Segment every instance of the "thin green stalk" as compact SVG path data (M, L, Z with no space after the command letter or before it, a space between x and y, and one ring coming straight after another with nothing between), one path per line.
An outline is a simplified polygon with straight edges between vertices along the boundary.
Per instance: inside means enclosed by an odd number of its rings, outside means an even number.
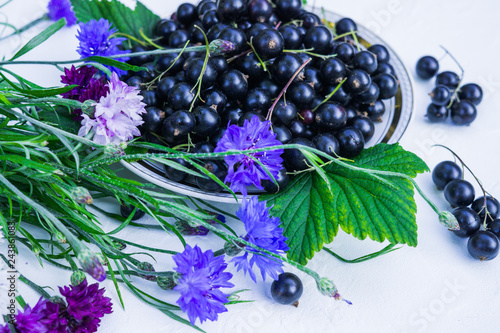
M324 251L330 254L341 261L347 263L358 263L373 259L379 256L392 252L401 248L401 247L397 248L393 248L397 245L395 244L389 244L389 245L385 247L381 250L352 260L346 259L340 256L334 252L330 249L326 247L323 248Z
M11 37L22 33L35 26L40 23L49 19L47 15L45 13L43 16L33 21L18 29L17 29L12 33L11 34L4 37L0 38L0 41L7 39ZM3 7L5 4L2 5L2 6Z

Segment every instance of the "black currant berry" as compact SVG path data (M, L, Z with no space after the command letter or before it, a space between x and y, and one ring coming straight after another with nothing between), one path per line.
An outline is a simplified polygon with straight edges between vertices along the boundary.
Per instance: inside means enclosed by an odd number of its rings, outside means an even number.
M444 195L446 199L452 207L465 207L469 205L474 201L475 193L474 187L467 181L460 179L450 181L445 187L444 190Z
M392 65L391 65L387 63L379 63L379 64L376 71L375 71L374 75L383 74L390 74L394 76L395 76L395 71Z
M371 104L376 102L380 95L380 90L378 86L375 82L374 83L373 81L368 90L362 93L355 96L356 101L359 101L360 103L367 104Z
M302 8L302 0L277 0L275 3L276 7L275 11L279 16L280 18L286 20L284 21L288 21L298 16L299 15Z
M179 6L176 13L176 17L177 21L186 26L188 25L197 19L197 13L196 8L193 4L189 3L184 3L180 5Z
M471 236L475 233L480 229L481 223L480 219L477 213L471 209L467 207L461 207L453 210L452 214L456 217L460 230L454 230L453 233L458 236L463 238Z
M180 82L175 85L170 91L168 95L168 102L169 106L175 110L188 109L193 101L195 96L193 90L193 86L189 84L184 82Z
M292 53L283 53L274 60L272 67L272 71L273 79L282 84L285 85L298 70L302 64L301 58L297 55Z
M223 113L225 106L227 102L227 98L220 90L214 89L211 89L207 90L202 93L202 97L205 102L205 105L210 107L220 113Z
M285 144L289 143L292 140L293 136L291 132L287 127L280 125L274 125L272 126L272 130L276 135L276 139L282 143Z
M439 63L434 57L430 56L424 56L417 61L416 68L416 72L417 74L421 79L428 80L435 76L438 73L439 69Z
M385 103L380 100L378 100L371 104L365 104L361 105L360 110L361 111L365 113L372 121L377 122L382 122L382 117L384 114L386 109L385 108Z
M188 174L178 168L179 165L186 168L189 168L190 166L186 159L182 158L176 158L171 161L177 163L175 164L168 164L170 165L165 164L164 166L165 176L169 179L175 182L181 182L185 179Z
M486 201L484 196L481 196L474 201L471 206L472 209L477 212L481 220L484 221L486 217L486 210L488 210L488 216L487 221L491 221L497 219L495 218L500 217L500 205L499 201L495 198L490 196L486 196ZM486 204L486 208L485 210L485 202Z
M430 96L433 104L440 106L445 106L449 104L452 96L452 93L448 87L443 85L438 85L431 91Z
M339 59L335 58L329 58L322 62L320 69L320 72L322 76L322 81L327 85L339 84L346 76L347 72L346 67L343 61Z
M332 43L333 37L331 31L327 27L322 25L318 25L309 29L303 39L304 45L307 50L311 48L315 50L313 52L321 54L330 54L332 47Z
M463 175L462 168L458 166L455 162L449 161L443 161L436 165L432 172L432 179L438 190L443 190L450 181L462 179Z
M366 144L373 136L375 132L375 127L374 123L370 118L363 116L355 116L347 121L347 125L355 128L359 130L363 135Z
M278 280L273 281L271 288L271 294L274 300L282 304L292 304L296 303L298 306L298 301L301 296L303 292L303 286L301 281L295 274L289 273L282 273L278 276Z
M429 121L434 123L441 122L445 121L447 118L449 114L449 109L445 106L439 106L432 103L428 106L426 113L426 116Z
M307 161L306 157L297 149L285 149L283 154L283 158L287 167L287 170L293 171L297 171L304 170L310 167L309 163ZM315 148L314 144L310 140L303 138L295 138L290 141L289 144L298 144L310 147Z
M141 116L144 122L142 128L151 133L161 133L162 126L166 115L164 111L156 107L146 107L146 113Z
M268 193L277 193L281 190L285 188L289 182L289 177L285 168L282 168L279 172L275 179L277 183L278 184L275 183L271 180L262 180L261 182L261 186L263 186L265 191Z
M273 10L272 5L266 0L251 0L248 5L248 11L247 15L252 22L263 22L267 21L272 14Z
M487 222L487 230L491 232L497 236L498 237L500 237L500 219L495 219L495 220Z
M390 58L390 56L389 52L385 46L380 44L376 44L369 47L368 50L369 51L376 55L377 60L379 64L381 63L385 63L389 62Z
M309 107L316 96L314 89L309 83L303 82L296 82L291 85L287 91L286 96L300 109Z
M228 26L221 31L217 38L231 42L234 44L235 49L228 54L238 54L242 52L246 49L247 45L247 38L245 32L241 29L230 26Z
M205 67L205 58L192 58L187 60L184 64L184 68L186 79L190 84L196 84L203 71L202 82L202 87L205 88L211 87L217 80L217 71L214 66L211 62L207 62Z
M366 71L358 69L355 69L349 73L346 80L343 85L345 91L352 94L359 94L365 92L369 89L372 82L370 75Z
M194 115L190 112L186 111L178 111L164 120L163 124L162 131L163 138L170 144L179 142L185 139L190 132L195 128L196 122Z
M255 88L250 90L249 90L243 102L244 109L247 111L252 111L263 114L268 110L271 105L271 98L268 93L264 90L260 88Z
M477 110L473 103L467 100L463 100L456 102L452 105L451 112L451 119L455 124L460 125L470 125L474 121L477 116Z
M135 207L130 205L124 204L123 203L120 207L120 211L121 215L125 218L128 218L132 212L135 208ZM137 220L141 218L145 215L145 212L137 208L131 220L133 221Z
M373 82L379 87L380 93L379 98L382 99L389 99L393 97L397 94L398 88L398 82L394 76L390 74L379 74L373 78Z
M455 90L458 86L460 82L460 77L454 72L449 71L445 71L438 74L436 78L436 82L435 85L444 85L448 87L453 90Z
M210 107L205 106L201 106L196 108L193 112L193 114L196 120L196 125L193 131L198 135L202 136L210 134L218 130L221 123L221 119L219 115L216 110Z
M335 26L336 34L339 35L351 32L356 32L357 30L357 26L355 22L352 19L348 18L342 18L342 19L337 22L336 22Z
M363 70L369 74L371 74L375 72L378 66L377 58L376 58L375 54L372 53L368 51L362 51L357 53L354 57L352 64L356 70L357 69Z
M336 138L338 139L340 147L340 156L348 158L354 157L358 155L362 152L365 143L364 138L361 132L357 129L353 127L344 127L339 130L336 134Z
M247 13L247 0L217 0L217 14L225 20L231 22L236 21L242 17Z
M216 182L207 176L205 177L195 177L195 181L198 187L203 190L207 192L216 193L221 191L224 188ZM216 176L219 180L223 181L227 173L227 168L219 161L214 161L210 160L205 162L201 166Z
M345 42L340 42L342 43L337 44L333 52L337 55L336 58L347 64L351 62L354 57L356 53L356 51L353 45L349 43Z
M344 108L340 104L333 102L326 102L318 107L315 113L315 121L316 125L324 131L331 131L339 129L346 125L347 118L347 114Z
M177 30L179 28L177 22L176 22L172 20L164 19L165 20L160 20L155 27L155 35L162 38L159 42L164 45L168 45L168 41L171 34Z
M266 29L259 32L256 37L252 39L252 45L254 46L256 53L262 58L260 59L266 60L274 58L281 54L284 48L284 39L280 32L274 29Z
M293 25L284 25L286 26L281 26L278 30L281 34L283 36L284 42L284 48L290 50L296 49L300 46L302 42L302 38L297 28Z
M481 102L483 97L483 93L482 88L478 85L474 83L469 83L471 84L466 84L464 85L460 88L458 96L459 96L460 100L467 100L477 106Z
M181 29L175 31L170 35L168 45L172 48L182 48L186 44L189 39L190 35L189 35L188 31Z
M239 99L245 96L247 92L248 88L248 83L247 79L243 73L237 70L229 69L229 70L221 74L218 81L219 87L226 96L230 99Z
M297 108L293 103L280 100L276 105L273 111L273 120L277 125L282 124L286 126L290 125L292 121L297 119Z
M467 246L469 254L476 259L483 261L487 261L493 259L498 255L500 247L499 244L499 240L496 235L489 231L480 230L476 233L470 237Z
M315 145L317 149L333 157L337 158L340 154L340 148L339 143L337 139L333 134L329 133L322 133L324 134L319 134L315 136L312 140L313 144Z

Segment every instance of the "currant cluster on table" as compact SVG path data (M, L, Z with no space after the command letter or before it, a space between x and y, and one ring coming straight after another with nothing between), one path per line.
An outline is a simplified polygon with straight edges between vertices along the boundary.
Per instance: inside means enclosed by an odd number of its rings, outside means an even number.
M495 198L488 195L475 198L475 191L473 185L468 181L463 179L463 172L461 167L454 162L450 161L445 161L440 163L433 169L432 178L437 188L444 191L444 196L454 210L452 212L459 224L460 230L453 231L458 237L469 238L467 247L471 256L482 261L494 259L497 256L500 248L500 202Z
M139 72L128 78L126 83L141 88L147 108L141 133L147 141L166 145L178 149L185 149L189 139L189 153L212 152L229 124L241 125L255 115L265 121L269 110L289 81L297 74L285 93L275 105L271 116L272 128L281 143L293 143L314 147L330 155L351 158L359 154L374 134L374 122L379 122L385 111L384 99L389 99L397 94L398 85L387 48L382 45L373 45L367 49L360 49L354 34L357 29L355 22L348 18L340 19L333 30L324 25L317 15L302 9L302 0L277 0L272 3L266 0L203 0L196 5L188 3L181 4L171 18L163 19L155 25L156 43L166 48L182 48L189 41L191 45L205 45L203 30L209 41L220 39L232 42L235 46L235 51L226 56L211 56L203 73L205 52L174 53L155 58L148 56L130 58L131 64L145 66L149 71ZM277 179L282 189L288 180L287 172L302 170L309 167L304 161L304 156L297 150L287 150L283 155L286 167ZM221 179L225 177L227 165L218 161L206 161L205 167ZM198 178L195 183L204 191L216 192L223 188L208 178ZM166 178L182 183L187 173L166 166ZM196 97L197 89L193 89L198 81L202 74L200 99ZM141 46L135 46L133 52L148 50ZM345 80L327 102L322 102ZM277 187L268 184L267 191L276 191ZM178 158L177 162L187 166L185 160ZM300 67L309 60L308 64L299 72Z
M433 56L424 56L418 60L416 67L417 74L421 79L428 80L436 75L435 85L434 89L430 92L431 104L428 106L426 116L430 122L443 122L450 118L453 123L459 125L469 125L477 118L477 110L476 106L482 101L483 95L482 89L478 84L470 83L460 86L462 79L457 73L450 71L444 71L438 74L439 68L439 62Z

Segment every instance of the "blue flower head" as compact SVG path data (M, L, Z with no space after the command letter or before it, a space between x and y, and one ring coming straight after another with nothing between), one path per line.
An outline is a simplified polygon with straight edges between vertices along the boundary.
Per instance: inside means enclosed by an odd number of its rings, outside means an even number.
M178 290L181 295L177 303L180 307L182 311L188 315L190 322L194 325L197 317L202 324L205 320L217 321L219 313L228 312L224 304L228 302L228 294L223 293L219 288L230 288L235 286L228 281L232 278L232 274L228 272L224 272L227 266L223 256L215 257L211 250L204 252L197 246L193 248L186 244L185 251L172 257L177 265L174 268L181 276L174 290Z
M287 237L283 236L283 230L280 226L280 220L276 217L271 217L265 201L259 202L257 196L254 196L249 199L244 199L240 208L236 213L237 217L244 223L247 234L243 238L259 247L276 254L282 254L289 249L286 243ZM245 247L245 254L234 258L230 261L235 263L238 271L242 269L246 273L248 272L252 279L257 282L256 276L252 269L254 264L260 269L264 281L266 274L277 281L279 273L283 272L282 267L282 261L264 254L249 246Z
M122 38L112 37L112 35L118 31L116 29L111 27L111 23L102 18L98 21L92 20L86 23L80 23L77 37L80 43L77 51L82 58L93 56L101 56L105 57L128 53L130 51L122 51L117 47L127 38ZM122 74L126 74L126 71L113 67L107 66L111 70L120 75ZM125 62L131 58L128 57L123 57L119 58L114 58L114 60Z
M66 18L67 26L71 26L76 24L77 20L71 4L70 0L50 0L47 7L48 11L48 16L50 20L57 21L62 18Z
M271 180L271 177L265 172L266 168L274 177L278 176L279 171L283 168L282 164L283 160L280 155L284 152L282 148L269 151L249 154L252 156L240 155L226 156L225 161L228 165L228 173L225 179L225 183L230 183L230 188L236 192L247 193L246 187L253 184L260 189L264 188L260 185L261 180ZM250 121L245 120L244 125L240 127L236 125L230 125L218 143L215 152L224 152L234 150L238 150L242 151L252 149L256 149L281 145L280 141L276 139L276 134L271 131L269 121L261 122L257 116L253 116ZM256 160L258 160L265 168L262 167Z

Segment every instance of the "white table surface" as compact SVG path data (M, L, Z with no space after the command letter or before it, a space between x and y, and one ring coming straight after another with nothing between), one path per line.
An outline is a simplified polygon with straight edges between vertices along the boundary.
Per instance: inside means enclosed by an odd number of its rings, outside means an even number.
M498 332L500 258L489 262L479 262L468 256L465 239L459 239L438 224L436 216L421 198L417 196L419 235L417 248L406 247L385 256L360 264L343 264L322 251L308 265L322 275L333 279L343 296L353 302L352 306L321 296L308 276L289 267L285 269L300 275L305 289L298 308L276 304L269 296L270 281L254 283L231 267L237 289L253 289L242 294L244 299L252 299L256 302L229 306L229 312L221 314L217 322L207 322L199 327L209 332L493 332ZM500 197L500 178L498 174L500 130L497 123L500 119L500 68L498 61L500 42L497 36L500 31L500 6L496 0L465 1L395 0L322 1L318 0L316 4L354 19L377 33L398 53L413 77L416 102L412 121L401 142L403 147L418 154L431 168L441 161L452 158L450 154L431 145L439 143L447 145L456 151L477 174L491 193ZM476 82L482 86L485 96L478 110L478 117L470 127L459 127L448 124L428 124L423 117L433 83L420 81L413 76L416 59L426 54L442 57L441 44L446 46L461 63L465 70L465 82ZM117 295L110 280L102 283L114 304L114 312L103 319L100 332L190 332L190 328L173 320L138 300L124 288L125 310L120 308ZM39 284L53 287L68 284L70 273L45 264L42 269L32 254L20 246L19 271ZM76 57L76 27L63 29L36 50L22 59L72 59ZM40 16L47 1L42 0L15 0L0 11L13 24L20 26ZM367 240L362 242L340 232L339 236L328 246L345 257L353 258L381 249L384 245ZM181 251L179 242L163 233L127 228L118 235L141 243ZM41 85L50 86L59 85L59 73L54 67L15 67L18 73ZM0 53L7 55L46 26L38 26L23 35L0 44ZM449 208L440 192L435 190L429 173L417 178L422 187L444 210ZM168 16L182 1L144 0L145 4L161 16ZM163 291L146 281L138 281L139 285L152 293L173 303L179 294ZM194 237L189 239L192 245L197 243L204 248L220 248L220 239ZM168 270L174 266L170 257L157 255L156 270ZM34 304L39 296L19 282L19 290L29 303ZM448 57L441 62L442 69L458 70ZM116 222L103 219L103 228L108 231L117 227ZM229 211L235 211L235 205L223 205ZM231 225L240 231L237 221L230 221ZM110 201L106 207L119 211Z

